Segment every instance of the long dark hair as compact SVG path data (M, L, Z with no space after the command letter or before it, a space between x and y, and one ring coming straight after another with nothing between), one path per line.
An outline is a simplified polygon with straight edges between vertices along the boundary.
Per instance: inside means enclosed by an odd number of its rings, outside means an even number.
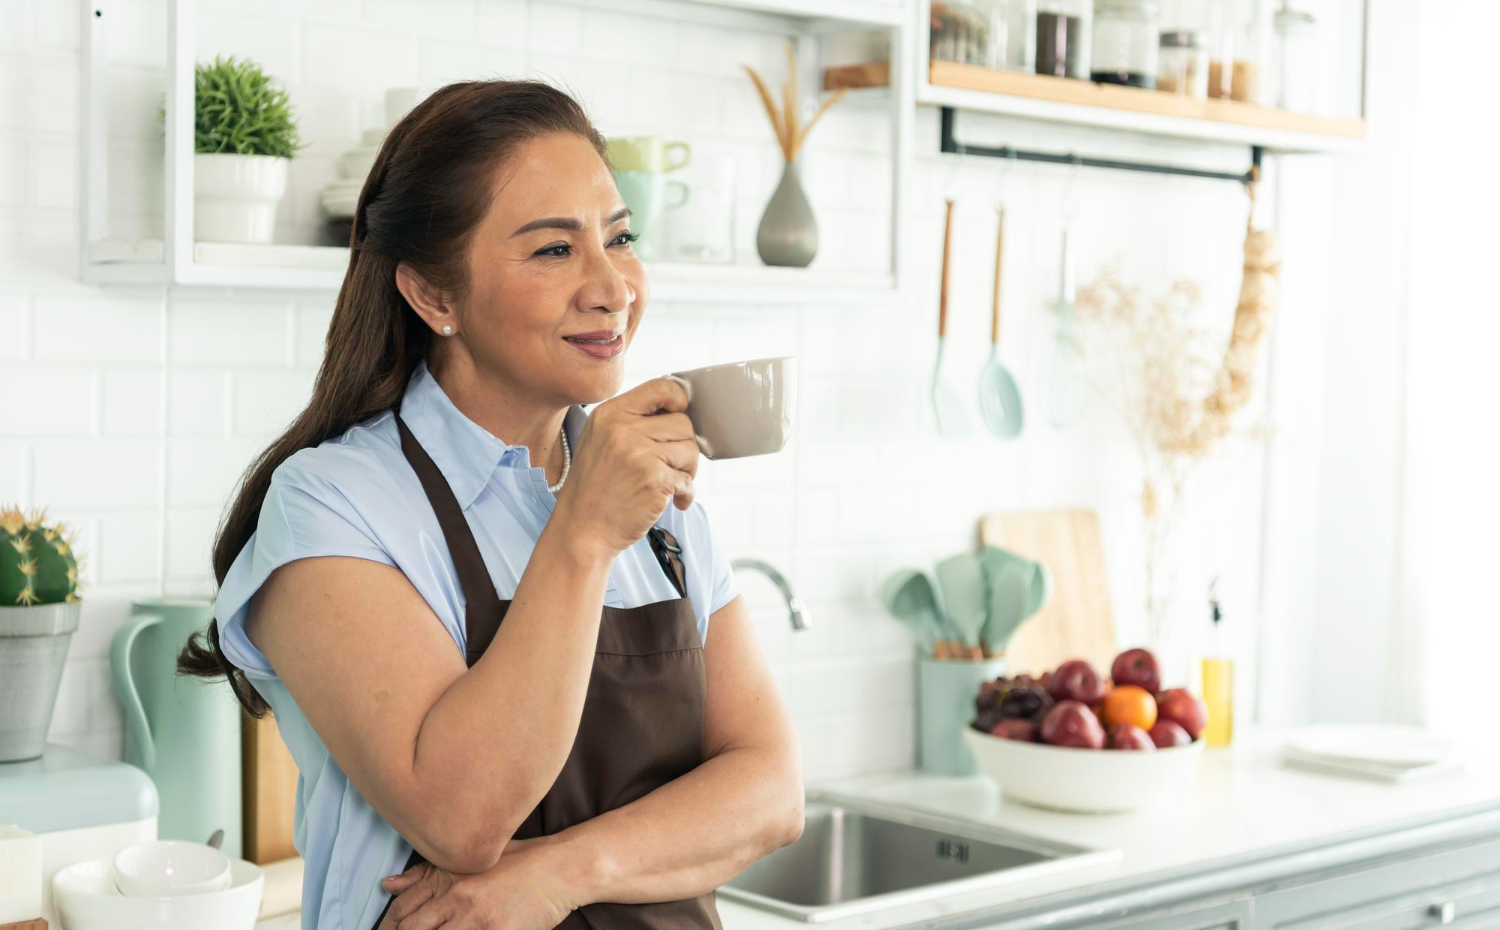
M456 82L431 93L388 132L361 192L352 225L350 263L338 295L325 344L325 352L308 405L285 432L251 463L219 528L213 551L214 572L219 586L254 530L275 468L298 450L312 447L397 404L417 363L428 356L433 334L396 287L397 263L407 262L429 286L450 297L461 297L468 284L467 261L472 235L490 208L498 169L526 140L565 131L586 138L607 162L605 142L573 97L545 83L528 79ZM252 716L264 716L269 707L221 650L217 619L190 639L178 657L178 673L207 678L226 677L238 700Z

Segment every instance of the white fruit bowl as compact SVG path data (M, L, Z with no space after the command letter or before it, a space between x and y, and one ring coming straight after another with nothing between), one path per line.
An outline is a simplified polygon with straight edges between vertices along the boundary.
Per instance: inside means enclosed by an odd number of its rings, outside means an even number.
M1186 746L1151 751L1095 750L1056 746L995 737L965 725L964 739L982 771L997 783L1005 797L1039 807L1077 813L1119 813L1143 808L1169 796L1195 775L1205 745L1201 739Z
M60 870L53 878L54 904L64 930L253 930L260 907L265 878L260 868L244 860L231 859L231 883L224 890L166 897L127 897L115 887L111 858L101 858L77 863Z

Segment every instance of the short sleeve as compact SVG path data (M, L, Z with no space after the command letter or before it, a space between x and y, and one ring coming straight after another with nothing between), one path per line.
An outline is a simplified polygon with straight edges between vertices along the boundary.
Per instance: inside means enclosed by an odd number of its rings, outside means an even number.
M683 557L687 575L689 599L693 602L703 640L706 643L707 630L711 616L734 599L739 593L736 581L726 553L713 532L708 515L702 504L696 500L686 512L677 512L669 503L667 511L680 513L680 529L677 534L684 551Z
M344 556L361 558L394 566L395 561L376 539L366 520L333 483L291 466L291 459L276 469L259 513L257 528L233 562L215 599L214 613L220 629L220 646L228 660L252 678L273 679L277 677L265 656L250 641L243 628L250 599L274 570L292 561L315 556Z

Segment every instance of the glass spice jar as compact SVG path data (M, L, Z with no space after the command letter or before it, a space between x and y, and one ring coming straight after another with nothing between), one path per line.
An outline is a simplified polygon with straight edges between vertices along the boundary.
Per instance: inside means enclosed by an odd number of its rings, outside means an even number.
M1316 108L1317 38L1316 20L1311 14L1291 9L1285 2L1274 18L1275 40L1268 76L1270 85L1267 89L1267 101L1276 106L1296 112L1313 112Z
M1030 72L1034 68L1036 0L979 0L981 10L986 19L988 40L985 66L999 70L1016 70Z
M1116 84L1149 89L1154 88L1158 69L1159 35L1159 9L1155 0L1095 0L1091 63L1091 79L1096 82Z
M1159 46L1159 58L1156 87L1159 91L1202 99L1208 96L1209 61L1208 52L1201 33L1190 30L1174 30L1161 32Z
M988 61L990 45L987 18L972 0L944 0L930 4L930 59L966 64L983 65Z
M1091 3L1087 0L1041 0L1036 13L1035 70L1037 74L1086 80L1089 76L1089 40Z

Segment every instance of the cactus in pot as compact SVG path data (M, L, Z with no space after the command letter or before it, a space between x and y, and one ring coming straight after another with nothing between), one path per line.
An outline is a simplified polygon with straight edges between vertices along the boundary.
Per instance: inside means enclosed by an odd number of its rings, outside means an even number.
M78 560L71 531L66 524L49 522L43 509L24 514L19 507L0 508L0 763L33 759L42 755L71 635L77 629L81 603L78 593Z

